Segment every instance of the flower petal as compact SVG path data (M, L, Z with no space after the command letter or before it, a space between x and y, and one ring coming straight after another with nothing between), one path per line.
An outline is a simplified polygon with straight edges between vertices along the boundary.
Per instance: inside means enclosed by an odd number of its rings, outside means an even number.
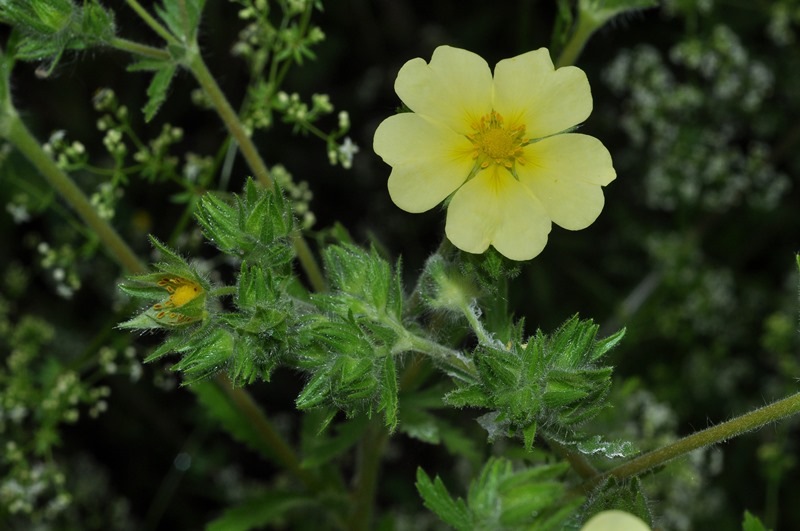
M527 137L533 139L540 138L561 132L582 122L590 115L593 104L589 83L585 73L577 67L567 66L555 70L547 48L540 49L498 62L494 72L494 84L493 105L495 110L503 116L509 125L525 125Z
M456 247L471 253L483 253L491 243L502 255L514 260L529 260L539 254L546 245L551 226L550 220L540 202L515 180L507 170L493 164L462 186L456 193L449 205L445 230L448 238Z
M389 193L394 203L403 210L414 213L423 212L432 208L441 202L466 180L474 164L472 157L472 145L466 138L439 124L431 122L413 113L402 113L385 119L375 131L373 149L385 162L393 167L388 183Z
M462 49L445 46L436 47L429 64L420 58L411 59L400 69L395 84L395 90L399 97L412 111L442 123L458 133L467 134L471 132L470 125L491 111L492 76L491 71L486 61L476 54Z
M586 135L572 134L565 134L551 137L530 145L524 149L525 165L517 165L517 173L521 183L531 191L540 201L553 221L560 226L569 230L579 230L591 225L599 215L604 205L604 198L601 186L610 183L616 176L609 153L599 140Z

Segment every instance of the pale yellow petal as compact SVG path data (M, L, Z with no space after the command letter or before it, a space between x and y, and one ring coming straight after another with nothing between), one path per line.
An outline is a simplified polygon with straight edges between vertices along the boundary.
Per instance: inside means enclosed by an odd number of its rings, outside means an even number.
M581 529L581 531L650 531L650 527L642 520L633 514L618 510L607 510L599 513L588 520Z
M449 204L445 231L448 238L456 247L471 253L483 253L491 243L502 255L514 260L529 260L538 255L546 245L551 223L541 204L504 169L497 166L490 166L460 188Z
M517 172L521 183L537 197L552 220L558 225L569 230L578 230L588 227L597 219L604 206L604 195L600 185L609 183L615 176L610 156L601 143L591 136L571 134L555 136L527 146L524 151L525 165L517 165Z
M492 73L486 61L476 54L462 49L445 46L439 46L434 52L429 64L420 58L409 60L399 71L395 84L395 90L402 101L413 111L442 123L458 133L467 134L471 132L471 124L491 110Z
M389 193L394 203L404 210L414 213L423 212L440 203L466 180L473 166L471 143L464 137L455 133L443 125L431 122L413 113L402 113L385 119L375 132L373 144L374 150L385 162L393 167L388 183Z
M578 68L570 66L555 70L547 48L542 48L500 62L495 66L493 104L496 111L501 114L509 125L525 125L527 137L532 139L539 138L558 133L581 123L590 115L593 103L589 84L585 73Z

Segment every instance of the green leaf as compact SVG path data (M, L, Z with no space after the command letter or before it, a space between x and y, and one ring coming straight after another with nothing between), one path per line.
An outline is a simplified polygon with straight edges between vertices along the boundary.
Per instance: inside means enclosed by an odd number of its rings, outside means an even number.
M174 35L185 42L190 42L195 39L205 1L206 0L164 0L163 7L156 5L155 10L158 15Z
M248 497L247 501L234 507L227 509L222 515L211 522L205 527L206 531L247 531L253 529L262 529L282 518L290 511L305 507L317 506L317 502L313 499L301 494L282 491L265 491Z
M396 369L393 356L389 353L385 358L382 374L382 383L379 410L383 410L386 424L391 434L397 428L398 397L398 387Z
M461 498L453 500L444 484L438 476L432 482L421 467L417 469L416 487L426 507L435 513L445 522L460 531L468 531L474 529L470 512Z
M304 436L304 456L301 466L307 469L313 469L321 466L342 454L359 442L369 424L369 417L362 415L351 420L337 424L334 428L336 435L328 436L314 432Z
M213 381L205 381L196 383L188 387L197 397L200 403L204 406L202 410L220 425L228 434L240 443L244 444L264 457L271 460L275 457L272 449L265 443L257 431L251 419L244 414L242 409L235 404L230 396L221 385Z
M748 511L745 511L742 524L742 531L771 531L770 529L766 528L759 518Z
M208 193L201 198L196 216L207 238L222 251L238 259L262 266L266 269L287 268L294 256L289 236L293 230L294 222L290 205L285 199L282 192L278 187L268 190L256 184L252 179L248 179L242 197L234 196L232 204L222 199L218 194Z
M15 1L3 0L0 4L0 21L11 25L19 34L19 38L14 46L13 55L19 60L37 61L46 59L50 62L36 72L44 78L50 75L66 50L80 50L104 44L114 37L116 30L112 12L106 10L95 0L84 1L82 7L69 0L47 0Z
M168 64L157 71L152 80L147 90L148 101L143 108L144 117L146 122L150 122L153 118L162 104L166 99L167 92L176 71L176 65L172 64Z

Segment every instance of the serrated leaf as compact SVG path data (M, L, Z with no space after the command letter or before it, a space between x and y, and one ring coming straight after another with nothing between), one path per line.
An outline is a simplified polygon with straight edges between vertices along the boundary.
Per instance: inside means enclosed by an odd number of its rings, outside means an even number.
M772 531L766 527L757 516L753 515L749 511L745 511L742 524L742 531Z
M383 410L386 424L391 434L396 429L398 420L397 418L398 408L398 387L396 369L393 356L389 354L385 356L381 380L381 392L379 410Z
M205 0L164 0L163 6L156 5L155 10L158 15L174 35L187 42L193 40L196 34Z
M206 531L247 531L253 529L262 529L282 518L286 513L295 509L317 505L315 500L302 494L280 491L265 491L254 496L251 494L246 501L234 507L226 509L222 515L206 525Z
M146 122L150 122L154 117L161 105L166 100L167 92L176 71L176 65L172 64L166 64L155 73L147 90L148 100L143 109L144 117Z
M473 529L471 515L462 499L453 500L440 478L436 477L433 482L420 466L417 470L416 487L426 507L438 515L442 520L460 531L468 531Z
M363 415L336 425L334 436L315 435L310 442L309 447L305 449L304 456L301 466L307 469L313 469L321 466L353 447L361 438L369 424L369 418Z
M205 381L196 383L188 387L197 397L204 406L202 410L218 423L228 434L240 443L244 444L264 457L271 460L275 458L272 448L263 441L252 420L244 413L243 409L234 404L230 395L218 381Z

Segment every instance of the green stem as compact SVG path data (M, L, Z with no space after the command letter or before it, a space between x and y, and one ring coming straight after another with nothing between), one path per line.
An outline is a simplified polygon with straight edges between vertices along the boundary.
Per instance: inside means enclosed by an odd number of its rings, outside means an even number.
M44 177L78 213L86 225L95 231L107 250L118 263L130 273L139 274L144 273L148 270L110 224L99 216L87 198L67 174L60 169L43 149L21 120L10 102L5 102L4 109L0 110L0 137L6 138L10 142L31 162ZM317 488L316 480L306 471L301 468L298 459L291 448L281 437L247 392L233 387L227 379L218 378L217 382L237 407L252 421L255 428L264 441L275 453L277 459L294 475L310 488Z
M107 43L114 48L131 53L160 60L167 61L171 60L169 53L161 49L142 44L122 38L114 37Z
M347 529L355 531L366 531L371 529L371 523L375 501L375 495L382 453L388 438L386 430L378 421L372 421L364 437L360 442L357 455L357 467L353 492L353 508Z
M269 189L274 186L266 165L257 150L249 135L243 126L236 112L230 104L203 60L200 54L196 52L191 54L191 56L186 65L206 94L230 133L236 141L248 165L254 173L254 177L264 186Z
M578 475L585 480L595 477L599 472L584 455L571 449L567 446L562 444L549 436L544 434L540 431L537 435L542 439L557 453L568 462Z
M575 64L586 43L594 32L599 28L602 23L594 19L587 11L579 9L577 23L568 42L564 47L555 64L556 68Z
M216 377L214 381L229 398L239 411L243 413L252 423L260 438L272 449L276 461L288 470L308 488L313 491L319 490L320 485L316 478L308 471L302 468L299 459L293 450L280 435L258 405L254 401L251 395L244 390L233 386L227 377L221 375Z
M146 272L146 268L126 243L106 220L100 217L85 195L65 172L61 170L43 149L16 113L7 111L4 119L6 126L0 133L20 151L37 169L54 189L58 191L62 196L75 210L87 226L94 230L99 238L113 258L125 269L132 273L140 274Z
M203 60L199 53L194 52L188 62L187 66L205 92L214 107L238 145L240 150L256 179L270 190L274 185L264 162L249 135L244 128L237 114L230 104ZM307 243L297 230L293 238L293 245L299 261L305 271L314 290L320 292L326 291L327 287L323 274Z
M475 311L471 305L464 304L461 308L471 328L478 338L480 344L490 346L497 345L498 341L494 339L484 327Z
M596 475L580 484L580 488L583 492L587 492L611 477L621 480L636 476L696 449L718 443L739 435L800 412L800 392L718 425L706 429L683 438L669 445L647 453L602 474Z
M409 332L405 331L405 337L408 349L426 354L436 362L446 366L450 375L466 382L473 382L477 380L479 376L477 371L471 360L458 351L444 346L426 338L412 334Z
M166 41L173 44L177 42L174 36L154 18L149 13L145 8L141 6L137 0L126 0L127 3L150 28L158 34Z

